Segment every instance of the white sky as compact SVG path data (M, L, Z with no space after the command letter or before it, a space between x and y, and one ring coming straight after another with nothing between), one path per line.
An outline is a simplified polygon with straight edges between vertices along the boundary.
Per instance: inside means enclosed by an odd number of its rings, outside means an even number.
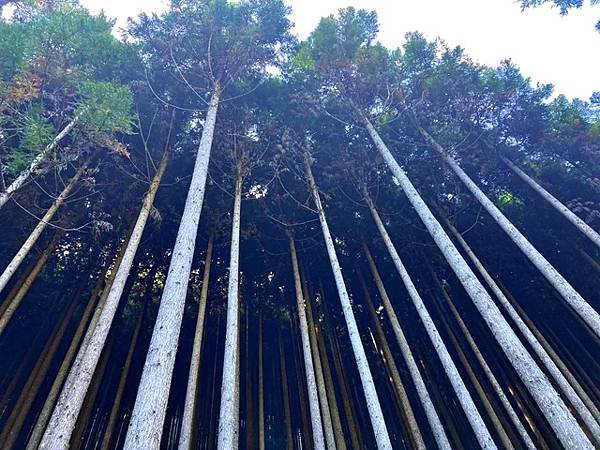
M296 26L296 32L302 38L312 31L321 17L336 12L340 7L350 6L376 10L379 16L380 28L379 40L388 47L393 48L403 45L405 32L421 30L430 40L440 36L451 46L461 45L471 58L481 63L495 66L503 59L510 58L535 82L555 84L555 93L562 93L571 98L576 97L587 99L595 91L600 91L600 33L595 30L595 23L600 17L600 7L591 7L587 1L585 7L579 10L573 10L566 16L560 16L557 10L547 6L521 11L516 0L285 0L293 9L292 19ZM82 0L83 4L92 10L104 9L108 16L119 18L118 25L123 26L127 18L141 11L152 12L166 8L168 0Z

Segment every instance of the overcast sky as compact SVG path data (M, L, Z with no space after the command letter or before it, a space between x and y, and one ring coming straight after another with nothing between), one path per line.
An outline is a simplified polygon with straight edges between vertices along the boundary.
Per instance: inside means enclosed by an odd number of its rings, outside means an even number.
M342 7L351 6L376 10L379 16L380 28L379 40L388 47L393 48L403 45L405 33L418 30L431 39L441 37L451 46L459 45L466 49L469 56L479 62L494 66L504 59L511 58L533 82L551 83L555 85L555 92L586 99L595 91L600 91L600 33L593 28L600 15L600 7L591 7L587 1L585 7L561 17L556 9L546 6L521 12L516 0L285 0L293 9L292 19L299 37L305 37L315 26L321 17L333 13ZM127 17L134 16L141 11L161 11L169 3L165 0L82 0L83 4L93 10L104 9L109 16L118 18L120 27L125 24Z

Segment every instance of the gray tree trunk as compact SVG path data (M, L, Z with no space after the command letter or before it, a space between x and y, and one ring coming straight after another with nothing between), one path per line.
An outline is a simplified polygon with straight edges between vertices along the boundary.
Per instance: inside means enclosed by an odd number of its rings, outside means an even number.
M504 157L500 158L513 172L540 195L545 200L585 235L600 248L600 234L593 229L584 221L574 213L545 189L511 161Z
M312 173L310 157L307 152L305 156L306 172L310 187L311 194L316 207L336 284L355 359L358 369L366 401L371 423L375 436L378 449L392 449L391 443L379 400L360 335L349 297L342 274L341 267L338 260L334 245L316 184Z
M395 160L391 153L373 126L365 117L364 122L376 147L439 248L472 300L506 355L540 408L563 445L571 449L591 449L592 445L563 401L518 338L491 298L418 193L405 173Z
M206 253L202 285L200 297L192 353L185 399L184 410L178 446L179 450L191 450L193 443L193 425L195 414L198 383L205 317L212 259L212 255L214 239L214 235L211 235L209 239Z
M166 411L179 337L199 221L203 203L211 149L219 103L220 89L217 85L213 93L207 114L190 185L171 260L155 325L143 371L132 416L124 446L127 450L140 449L150 450L159 448Z
M82 346L75 365L71 369L40 444L40 449L59 449L68 448L76 423L107 338L138 248L157 192L167 164L167 154L165 153L144 200L143 204L111 286L109 290L96 323L86 345Z
M312 358L311 343L309 335L306 313L306 300L303 295L296 249L294 240L292 234L288 231L288 236L294 281L295 290L303 355L306 380L307 382L308 399L313 435L313 441L315 450L324 450L325 444L319 406L319 401L316 384L315 371Z
M0 192L0 209L4 206L12 195L23 186L31 174L37 171L43 162L47 159L50 154L63 139L67 136L79 120L75 118L65 126L65 128L55 137L51 143L47 145L43 151L38 154L30 164L29 167L22 171L12 183L8 186L4 192Z
M241 171L237 170L231 239L227 307L227 315L223 372L221 391L221 400L218 435L218 450L233 450L237 449L239 429L238 417L239 395L237 374L239 362L238 358L239 328L239 261L242 183Z
M419 125L419 130L427 142L438 152L467 188L498 224L529 260L542 274L571 307L588 325L593 333L600 337L600 316L557 270L539 252L479 188L440 144Z

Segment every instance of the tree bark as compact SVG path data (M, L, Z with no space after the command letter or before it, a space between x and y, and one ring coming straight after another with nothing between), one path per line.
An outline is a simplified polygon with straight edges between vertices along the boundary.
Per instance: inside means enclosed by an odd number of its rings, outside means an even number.
M73 189L87 168L88 164L86 163L81 166L44 215L8 265L0 276L0 292L4 289L11 278L30 251L54 216L60 207L71 193Z
M529 319L517 302L509 299L487 271L460 233L446 218L446 224L469 258L475 266L498 300L547 370L558 386L590 430L597 429L600 415L595 404L589 397L581 386L543 336Z
M8 186L4 192L0 192L0 209L4 206L12 195L23 186L31 174L37 171L43 162L47 159L49 155L66 136L67 136L78 121L77 117L70 122L63 129L43 151L38 154L30 164L29 167L22 171L12 183Z
M265 417L264 394L264 371L263 348L263 327L262 316L259 312L258 337L258 416L259 438L259 450L265 450Z
M184 410L179 441L179 450L190 450L194 441L194 429L193 427L195 416L198 383L200 368L200 362L207 300L214 239L214 235L211 235L209 239L206 253L202 285L199 303L192 353L185 399Z
M325 444L321 419L315 374L315 369L313 363L310 338L306 310L306 300L303 295L296 248L294 239L289 229L287 232L293 273L300 332L301 339L305 373L307 384L308 399L312 426L314 448L318 450L324 450Z
M368 203L373 217L379 232L416 310L425 328L429 338L442 364L455 393L466 416L482 448L497 448L484 422L451 357L441 336L412 280L399 256L371 199L365 194ZM369 260L373 261L367 246L365 251Z
M584 221L580 218L528 175L511 161L500 155L500 159L522 180L534 190L547 202L554 208L564 217L576 227L593 242L600 248L600 234L593 229Z
M289 395L288 376L286 364L286 359L281 331L279 329L278 337L279 351L280 367L280 371L282 379L282 392L284 411L284 418L286 433L286 450L293 450L293 439Z
M372 300L362 273L359 270L358 275L372 320L375 327L376 334L381 346L381 351L380 355L383 361L385 367L387 367L400 408L405 419L412 444L412 448L421 449L425 449L426 447L407 394L402 381L384 332L373 304Z
M89 341L80 351L76 363L70 371L65 386L62 391L40 444L40 449L49 449L66 448L69 442L97 365L104 347L139 246L152 206L168 161L168 153L165 152L150 186L124 252L118 268L115 268L115 275L102 306L98 309L97 322L90 328Z
M342 274L341 267L339 263L332 238L316 184L312 173L310 157L306 152L305 157L306 171L312 197L316 207L336 284L343 312L359 373L366 401L371 423L379 449L391 449L392 447L379 400L367 359L361 340L360 335Z
M242 184L242 174L238 167L236 178L232 228L228 286L227 315L222 386L221 391L221 401L219 423L218 442L217 449L222 450L235 450L238 446L234 446L239 432L239 424L236 419L237 415L236 407L239 403L239 393L236 387L237 383L238 359L239 325L239 269L241 206ZM261 400L259 397L259 406Z
M370 269L378 290L398 344L416 389L437 445L440 449L447 450L451 449L446 433L437 413L411 350L392 305L378 270L367 245L363 241L363 247ZM372 212L375 206L370 201L369 206ZM378 217L376 211L374 217Z
M439 248L469 295L506 355L549 422L563 445L569 448L592 448L591 443L551 384L532 358L475 275L418 193L405 173L398 164L373 126L365 117L364 122L375 145Z
M2 335L6 327L23 300L29 291L35 280L47 262L63 234L62 232L56 232L51 241L42 253L31 270L27 275L21 285L17 289L14 296L10 297L6 300L5 306L0 316L0 336Z

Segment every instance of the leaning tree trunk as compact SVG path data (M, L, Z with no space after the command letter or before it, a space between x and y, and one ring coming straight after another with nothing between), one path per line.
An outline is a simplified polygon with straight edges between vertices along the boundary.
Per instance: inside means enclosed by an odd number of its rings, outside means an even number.
M8 186L4 192L0 192L0 209L4 206L12 195L23 186L31 174L37 171L43 162L47 159L50 154L65 137L67 136L78 121L77 117L70 122L69 122L61 132L55 137L51 143L47 145L43 151L38 154L30 164L29 167L22 171L12 183Z
M193 344L192 354L187 385L183 416L179 441L179 450L191 450L193 443L193 426L195 414L198 383L204 326L209 283L214 239L214 235L211 235L209 239L205 258L205 262L201 292L199 300L199 305Z
M4 289L11 278L30 251L54 216L60 207L71 193L76 184L86 169L88 164L84 163L79 169L56 199L26 240L0 276L0 292Z
M306 172L310 187L311 194L316 207L320 222L339 296L355 359L358 369L366 401L371 423L379 449L391 449L392 447L379 400L358 328L335 249L334 244L329 228L316 184L312 173L310 157L307 152L305 156Z
M303 295L296 248L294 239L289 229L287 232L293 273L300 332L306 380L307 382L308 399L313 435L314 448L317 450L324 450L325 444L319 406L319 399L316 386L315 371L312 358L311 344L306 313L306 300Z
M374 325L376 334L381 346L381 351L380 355L388 372L399 404L408 426L408 430L412 444L412 448L419 449L425 449L426 447L407 394L392 353L377 314L373 305L372 299L362 273L359 270L358 275L363 291L371 318Z
M393 244L377 211L370 197L365 195L377 227L380 234L398 272L432 344L437 354L456 395L481 447L486 448L497 448L486 426L449 353L424 303ZM368 259L373 259L368 253Z
M150 186L124 252L113 281L87 345L82 347L78 356L78 363L71 369L39 447L44 449L67 448L80 411L110 330L128 277L130 273L154 200L167 165L168 155L166 151Z
M501 160L520 178L543 198L547 202L585 235L600 248L600 234L593 229L583 220L574 213L522 170L511 161L501 155Z
M475 266L498 300L524 337L556 383L587 426L598 439L598 422L600 414L594 402L585 392L577 380L570 372L543 337L536 329L527 325L516 310L502 290L487 271L481 262L459 232L446 218L446 224L469 258Z
M372 275L374 279L385 310L389 318L391 326L412 379L437 445L441 450L450 450L451 446L448 439L434 405L430 396L411 350L392 305L378 270L367 245L363 241L363 246Z
M59 241L63 233L57 231L51 241L42 253L31 270L27 275L20 286L16 287L17 289L14 295L7 298L6 303L2 305L3 307L0 313L0 336L2 335L6 327L23 300L29 291L33 283L47 262Z
M435 242L472 300L506 355L549 422L562 443L569 448L592 448L591 443L565 404L519 339L499 310L488 293L459 252L414 187L412 183L395 159L371 123L364 116L364 122L375 145Z
M159 448L166 411L179 337L196 238L204 196L210 155L219 103L220 88L216 85L207 113L193 173L172 256L155 325L141 379L136 400L124 446L127 450L143 448L147 450Z
M419 130L431 147L439 153L454 172L472 194L531 262L572 308L587 324L593 333L600 337L600 316L555 268L541 254L479 188L441 145L430 136L420 125Z
M487 378L501 402L505 410L519 434L528 449L535 450L535 445L532 440L505 394L492 370L487 363L484 357L459 313L451 298L433 270L431 270L432 275L443 295L445 300L468 343L471 349L475 355Z
M239 393L236 387L238 383L237 378L238 362L239 322L239 265L242 180L241 170L237 170L235 189L235 194L231 240L229 272L227 307L227 315L223 371L218 437L218 450L235 450L234 444L237 442L239 431L236 409L239 403L238 399Z

